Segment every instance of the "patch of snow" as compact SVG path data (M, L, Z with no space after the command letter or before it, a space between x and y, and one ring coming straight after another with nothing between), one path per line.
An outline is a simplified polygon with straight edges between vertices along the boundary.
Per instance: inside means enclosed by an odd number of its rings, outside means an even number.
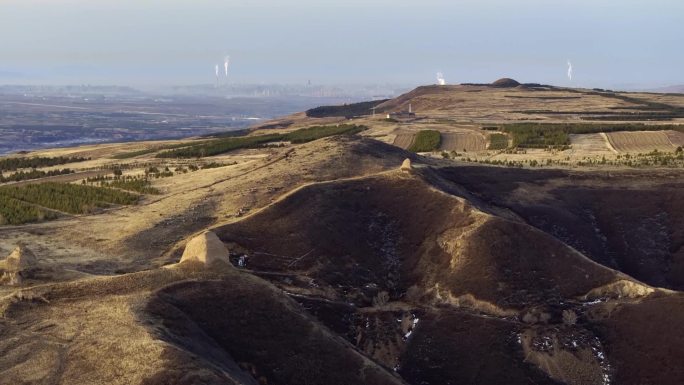
M588 306L593 305L607 301L607 299L605 298L599 298L597 299L581 303L583 304L581 305Z
M404 340L407 340L412 334L415 330L420 320L421 319L417 318L415 314L411 314L412 318L413 318L412 323L408 332L404 334Z

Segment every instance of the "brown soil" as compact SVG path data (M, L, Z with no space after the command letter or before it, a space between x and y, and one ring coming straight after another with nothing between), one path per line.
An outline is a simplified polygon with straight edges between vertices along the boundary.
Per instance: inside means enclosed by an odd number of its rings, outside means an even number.
M653 132L647 131L642 131L638 132L612 132L606 134L613 148L622 153L647 153L655 150L667 152L671 152L676 149L669 137L666 131Z
M241 367L261 383L288 385L297 383L318 384L372 384L379 385L402 384L401 380L354 350L351 345L335 337L331 332L320 326L303 312L300 306L266 283L243 273L221 281L189 282L173 285L159 292L148 306L147 311L160 321L166 330L160 337L200 355L206 351L206 346L196 346L197 342L188 332L189 326L197 327L221 349L231 356ZM166 384L177 376L179 371L171 365L168 370L158 373L144 384Z
M414 138L416 134L412 132L401 132L396 135L393 144L396 146L403 149L408 149L411 145L413 142Z
M213 195L213 211L223 204L217 193L231 194L274 175L299 187L270 196L266 191L252 195L254 209L239 217L217 220L213 229L230 251L229 260L235 264L240 256L247 256L247 268L187 261L182 264L110 277L87 277L71 282L24 286L0 299L0 356L1 383L224 384L346 384L499 383L518 384L669 383L679 376L677 348L642 331L655 316L668 317L662 326L653 326L653 334L670 330L670 342L681 338L675 325L684 321L684 314L662 310L678 307L679 294L652 288L585 257L607 264L603 254L592 254L580 245L592 245L594 226L616 231L605 236L608 250L616 250L620 270L676 286L676 268L660 269L668 258L653 251L662 244L679 254L678 172L601 174L515 170L492 167L439 167L438 163L369 139L331 139L296 148L283 159L266 161L262 175L245 166L240 180L215 169L193 200ZM194 245L187 236L176 245L167 241L165 260L178 259L186 243L190 254L221 256L222 244ZM188 199L183 193L170 192L156 200ZM411 158L412 169L404 173L398 168L406 158ZM562 238L562 227L575 229L574 237ZM100 218L80 217L69 221L106 220L111 213ZM582 222L586 208L593 209L589 222ZM299 174L306 169L313 173L308 181ZM637 243L662 235L654 244ZM149 230L150 239L162 233ZM622 245L624 238L637 244Z
M666 135L667 134L669 139L674 146L679 147L684 147L684 132L674 131L666 131Z
M498 159L514 154L486 152L482 126L515 121L573 121L581 111L610 111L635 104L583 90L477 86L422 87L383 104L379 111L405 110L410 102L419 117L412 122L386 122L379 116L354 120L372 127L361 135L376 138L338 137L279 148L242 150L203 160L156 159L152 153L115 161L112 155L160 147L162 142L119 144L42 151L40 155L87 154L95 159L72 166L80 172L97 172L122 162L131 176L150 166L177 168L207 160L225 165L152 181L161 194L146 196L137 207L112 207L92 215L64 217L52 222L0 227L0 255L6 256L22 241L36 254L23 281L0 285L0 384L404 384L678 384L682 380L683 305L684 271L684 188L681 170L650 169L597 171L535 170L473 166L411 154L404 150L420 129L439 129L446 148ZM573 150L554 152L535 149L520 155L528 160L617 156L605 136L572 136ZM272 122L260 132L287 131L323 122L299 114ZM684 106L682 96L635 95L644 99ZM625 140L619 146L650 146L652 132L632 144ZM682 143L680 133L663 132L670 144ZM406 158L412 167L399 170ZM205 234L212 229L219 239Z
M615 306L604 305L593 311L591 316L596 318L596 330L601 339L606 341L606 353L615 374L615 383L629 385L648 384L679 385L684 375L684 369L681 365L673 364L670 357L681 357L684 353L684 340L681 334L673 331L681 328L681 321L684 316L684 296L679 295L656 297L637 303L628 303ZM643 360L648 360L648 365L644 365Z
M459 152L468 151L466 152L483 151L487 149L487 142L483 134L473 132L467 133L445 133L441 134L442 142L439 150L448 151L455 151Z
M610 301L640 301L654 290L593 262L547 234L521 223L484 213L467 202L426 185L424 177L447 190L456 191L459 187L419 168L410 175L398 173L315 185L296 191L274 205L239 222L215 230L234 252L249 255L249 269L291 293L323 322L371 357L396 368L409 383L431 382L441 379L441 383L486 382L504 379L509 383L548 383L591 384L609 381L616 359L624 365L637 365L649 376L656 367L634 357L605 358L609 343L584 314L591 306L580 304L585 295ZM392 308L396 319L415 318L418 326L407 340L385 316ZM478 207L488 210L488 204L475 197ZM326 299L316 302L308 296ZM448 364L458 359L458 367ZM379 303L383 292L389 295ZM498 169L486 168L491 174Z
M397 298L412 286L417 286L438 302L449 302L454 298L469 295L503 309L523 307L535 303L542 304L551 298L579 296L614 279L614 273L590 262L552 238L525 225L489 216L453 197L427 187L419 178L393 173L386 176L312 186L298 191L278 204L242 221L215 230L223 241L236 244L249 253L251 269L274 271L302 271L322 285L347 286L351 292L346 300L357 302L369 301L360 292L364 286L373 285ZM552 259L541 257L549 250L554 250ZM522 259L511 260L505 256L511 252ZM568 272L558 266L575 266ZM504 296L499 292L503 286L508 295ZM296 233L287 229L298 228Z
M600 133L594 134L579 134L570 135L571 147L571 151L574 153L598 155L612 155L618 152L611 146L611 145L607 138L606 134Z
M459 184L489 204L509 209L528 223L551 234L599 263L614 268L653 285L677 289L684 288L684 187L679 171L649 171L574 172L558 170L536 171L474 166L444 169L439 172L449 180Z

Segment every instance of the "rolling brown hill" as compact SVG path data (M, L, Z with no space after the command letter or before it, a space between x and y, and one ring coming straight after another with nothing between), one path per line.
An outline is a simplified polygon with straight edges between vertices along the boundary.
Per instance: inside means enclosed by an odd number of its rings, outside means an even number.
M330 328L337 331L368 355L397 370L410 383L487 383L504 380L508 383L555 383L583 384L608 383L616 375L614 366L637 367L640 375L620 383L637 383L658 373L659 364L624 351L616 332L604 336L606 326L620 321L611 314L617 309L654 308L659 301L674 301L681 296L655 290L624 275L593 262L555 238L518 221L493 216L478 210L467 201L431 187L421 176L392 172L378 176L323 184L300 189L274 205L238 223L216 229L221 239L234 250L249 255L249 269L291 294ZM401 329L393 319L415 322L415 329ZM663 360L668 348L648 345ZM616 361L606 357L611 348L621 352ZM660 379L680 378L682 373L670 373ZM655 324L651 332L667 330ZM459 366L447 364L456 357ZM623 325L625 331L634 326Z
M203 159L158 159L152 149L138 143L133 158L113 159L131 149L125 145L65 150L93 154L86 167L109 171L116 164L132 175L150 167L169 168L170 176L150 182L160 193L143 195L136 206L107 208L88 215L65 215L53 221L0 227L4 257L20 243L23 247L0 265L0 384L405 384L681 384L684 372L679 362L683 352L684 282L682 170L675 168L536 169L477 165L437 153L422 157L389 144L424 129L442 129L447 145L456 135L490 138L482 124L531 116L518 110L538 105L540 99L567 109L625 107L629 102L585 91L473 86L424 86L382 105L388 111L412 107L424 113L416 122L361 118L370 127L359 136L329 137L304 144L282 143L266 148L248 148ZM488 154L489 150L453 144L453 152ZM519 156L566 156L542 149ZM268 130L298 129L299 122ZM82 176L69 174L69 181L79 183Z
M472 166L474 167L443 168L439 170L441 176L461 186L489 204L509 209L529 223L567 243L597 262L630 275L651 285L680 290L684 287L684 185L678 170L661 170L648 173L623 170L615 170L608 172L576 172L561 170L536 171Z

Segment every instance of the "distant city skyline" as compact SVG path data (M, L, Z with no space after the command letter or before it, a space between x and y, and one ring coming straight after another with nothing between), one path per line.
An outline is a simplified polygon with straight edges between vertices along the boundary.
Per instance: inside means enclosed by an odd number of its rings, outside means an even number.
M567 86L630 89L684 84L684 53L679 48L684 31L684 3L671 0L638 1L626 0L555 2L540 0L502 1L389 0L313 1L243 0L237 1L121 0L114 2L75 0L4 0L0 6L0 35L3 41L0 63L0 84L107 84L140 87L213 83L217 64L221 68L221 81L234 83L327 84L384 84L413 85L437 83L437 73L443 73L446 83L489 82L504 76L519 80ZM224 76L224 59L230 55L229 79ZM572 81L568 75L568 62L572 62Z

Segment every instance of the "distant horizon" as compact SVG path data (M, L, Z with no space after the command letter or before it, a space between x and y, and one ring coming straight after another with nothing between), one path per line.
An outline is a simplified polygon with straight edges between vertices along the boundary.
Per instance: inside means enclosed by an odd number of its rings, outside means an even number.
M512 2L501 0L425 0L419 4L408 0L348 0L343 3L306 0L194 0L163 0L100 2L81 0L5 0L0 7L0 32L3 38L3 57L0 63L0 84L116 84L141 87L215 83L215 67L219 67L219 82L301 84L310 81L316 84L429 84L436 81L436 73L443 73L448 83L489 82L504 76L522 81L577 87L623 89L650 89L684 84L684 53L677 48L684 33L684 3L672 0L656 0L646 3L635 0L581 0L565 3L531 0ZM230 59L227 78L222 65L227 55ZM567 62L573 63L572 80L567 73Z
M362 87L392 87L400 89L413 89L424 86L439 85L435 83L426 83L406 84L385 82L381 83L332 83L326 84L286 82L256 83L246 82L242 83L234 83L221 85L216 88L214 84L208 83L166 84L151 85L119 84L59 83L37 83L33 84L25 83L0 83L0 88L23 87L29 88L34 87L57 88L66 87L121 88L128 88L136 91L147 92L178 88L203 88L220 91L234 87L304 87L309 86L313 88L319 87L324 88L338 88L351 90ZM528 81L512 78L522 84L541 84L561 88L594 89L598 88L616 91L633 92L673 92L671 91L657 91L672 88L684 88L684 82L680 84L673 84L657 85L650 87L627 86L621 87L603 87L591 85L562 85L532 81ZM490 84L494 81L502 78L498 78L491 81L466 81L459 83L446 83L445 86L449 86Z

